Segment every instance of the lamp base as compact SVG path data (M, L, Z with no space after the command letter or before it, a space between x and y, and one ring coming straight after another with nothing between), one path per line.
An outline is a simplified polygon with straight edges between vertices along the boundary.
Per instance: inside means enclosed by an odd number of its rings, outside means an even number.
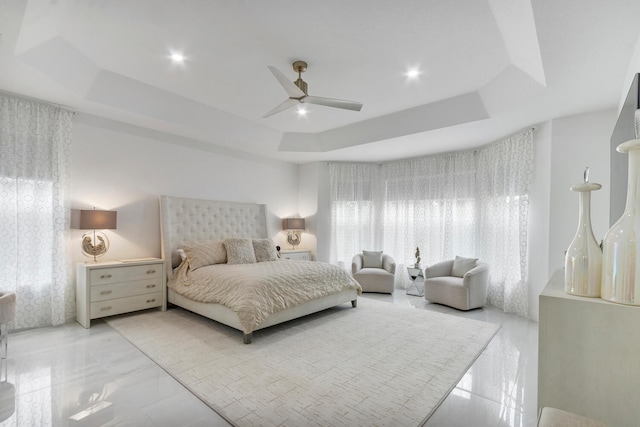
M292 250L295 250L295 247L299 245L301 241L301 236L300 232L296 231L289 231L287 235L287 242L292 246Z
M93 257L94 263L97 263L97 258L104 255L108 251L110 244L109 240L105 234L101 232L97 231L86 233L82 236L82 252L85 256L89 257Z

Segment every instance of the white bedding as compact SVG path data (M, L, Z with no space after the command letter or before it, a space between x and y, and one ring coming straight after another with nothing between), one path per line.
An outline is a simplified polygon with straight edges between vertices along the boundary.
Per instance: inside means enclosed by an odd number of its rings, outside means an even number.
M222 304L237 313L244 333L249 334L270 315L306 302L349 289L355 290L361 295L361 286L344 270L331 264L309 261L279 260L248 264L217 264L190 270L186 262L181 264L175 271L168 285L171 289L189 299L200 302Z

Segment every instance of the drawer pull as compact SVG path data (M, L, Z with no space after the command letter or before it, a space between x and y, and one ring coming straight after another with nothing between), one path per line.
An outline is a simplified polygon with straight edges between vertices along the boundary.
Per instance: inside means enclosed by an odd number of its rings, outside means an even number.
M110 274L103 274L105 275L101 275L100 278L103 279L107 279L112 277L112 275Z
M154 269L153 270L149 270L145 273L148 274L153 274L157 271Z
M106 291L102 291L101 290L100 295L108 295L112 293L112 290L107 290Z
M157 285L153 284L150 284L146 286L147 289L152 288L153 288Z
M103 307L99 310L104 311L108 311L112 309L112 307L110 306L106 306L108 307Z
M153 299L149 299L145 302L150 303L151 303L155 302L155 298Z

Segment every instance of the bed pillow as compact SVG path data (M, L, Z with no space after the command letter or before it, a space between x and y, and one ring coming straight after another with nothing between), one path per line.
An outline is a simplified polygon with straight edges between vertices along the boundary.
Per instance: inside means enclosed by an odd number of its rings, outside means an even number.
M453 264L452 271L452 276L457 277L463 277L465 273L477 266L478 258L465 258L456 256Z
M193 270L209 265L225 263L227 262L227 256L225 247L222 241L205 241L182 246L178 251L183 259L188 259L190 267Z
M257 262L273 261L277 261L277 252L275 244L271 239L253 239L252 241L255 257Z
M383 251L363 251L363 268L382 268L382 257Z
M252 239L244 238L224 238L224 244L226 248L227 258L227 264L243 264L256 263L256 258L252 242Z

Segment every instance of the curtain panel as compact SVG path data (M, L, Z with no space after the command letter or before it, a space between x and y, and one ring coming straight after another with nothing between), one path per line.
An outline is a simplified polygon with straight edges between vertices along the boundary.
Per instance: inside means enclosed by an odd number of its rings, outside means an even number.
M331 184L332 218L332 224L339 224L339 226L332 226L330 255L332 263L340 265L344 268L350 269L351 259L355 253L360 252L362 247L376 247L376 242L380 240L379 229L371 226L381 219L380 202L383 198L382 194L384 181L380 180L380 165L374 164L359 164L329 164Z
M491 277L488 300L491 304L524 316L528 316L528 292L526 282L528 274L528 215L529 197L533 180L533 130L528 131L488 146L478 151L478 171L477 171L479 226L477 233L477 252L490 266Z
M68 246L70 210L69 205L69 170L72 122L73 113L58 107L0 94L0 240L0 290L15 292L17 297L16 312L13 329L19 329L60 324L75 318L75 294L71 276L70 252Z
M480 149L381 164L353 163L330 163L332 229L331 242L331 263L350 264L351 256L364 250L381 250L393 256L397 262L396 287L405 288L410 284L405 266L413 265L416 247L420 247L423 266L457 256L477 257L489 264L491 269L489 302L509 312L515 312L524 316L528 315L526 280L527 271L528 213L529 195L533 171L533 131L529 130Z

